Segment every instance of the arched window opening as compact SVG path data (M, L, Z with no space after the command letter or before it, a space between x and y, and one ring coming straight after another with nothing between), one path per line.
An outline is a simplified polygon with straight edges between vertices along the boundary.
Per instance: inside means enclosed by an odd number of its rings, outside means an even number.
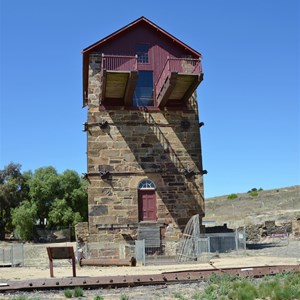
M138 188L139 190L146 189L156 189L156 187L153 181L149 180L143 180L139 183Z

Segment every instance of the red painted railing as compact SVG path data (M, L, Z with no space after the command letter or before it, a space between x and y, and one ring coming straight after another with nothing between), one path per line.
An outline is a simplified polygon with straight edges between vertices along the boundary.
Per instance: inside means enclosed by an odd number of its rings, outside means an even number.
M202 69L201 62L199 59L179 58L168 58L160 75L155 85L156 98L157 97L158 97L161 90L168 76L171 72L183 73L184 74L199 75L202 73Z
M110 55L106 55L102 54L102 64L101 68L102 70L119 71L130 71L137 70L137 56L130 56Z

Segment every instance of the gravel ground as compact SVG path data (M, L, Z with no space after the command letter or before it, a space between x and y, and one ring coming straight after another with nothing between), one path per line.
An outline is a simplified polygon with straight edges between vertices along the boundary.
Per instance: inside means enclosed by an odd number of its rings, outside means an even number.
M284 264L300 264L300 240L279 240L265 239L259 243L248 245L248 249L244 252L237 255L237 253L217 254L211 259L217 267L231 267L238 266L261 265ZM79 298L72 299L94 299L95 296L103 296L105 300L127 299L121 295L127 295L129 300L186 299L192 299L193 294L202 292L206 285L205 281L195 283L149 286L133 287L113 289L102 289L84 290L84 296ZM180 265L174 266L164 266L151 266L139 268L118 268L110 269L82 268L80 272L89 272L97 276L109 274L110 270L119 274L124 273L134 272L138 274L139 272L160 273L166 270L182 268ZM0 294L0 300L15 299L19 296L23 295L30 299L50 300L51 299L67 299L64 295L64 290L55 290L53 291L20 292ZM1 282L6 282L5 278L10 280L21 279L25 279L21 272L24 272L26 268L0 268L0 275ZM184 267L189 269L202 268L207 268L209 264L194 264ZM63 277L63 273L59 273L59 269L54 268L54 274L58 277ZM41 274L46 274L45 278L49 278L49 269L44 269ZM67 276L70 276L70 266L67 269ZM28 272L35 273L32 267ZM8 273L13 271L13 274Z
M128 296L130 300L153 300L164 299L162 300L180 299L179 297L186 299L190 299L195 293L203 291L206 285L206 282L196 282L198 283L180 284L166 285L148 286L144 286L127 288L109 289L102 289L84 290L84 296L76 299L94 299L95 296L102 296L106 300L118 300L122 299L122 296ZM0 294L0 299L13 299L21 295L33 299L47 300L52 299L67 299L64 295L64 291L51 291L43 292L45 291L27 292L19 292L12 294Z

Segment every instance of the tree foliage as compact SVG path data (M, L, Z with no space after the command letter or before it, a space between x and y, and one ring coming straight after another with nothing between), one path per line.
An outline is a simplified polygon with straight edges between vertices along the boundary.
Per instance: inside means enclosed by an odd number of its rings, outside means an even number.
M25 200L16 208L12 210L12 223L15 227L16 232L19 237L24 241L28 241L32 239L33 229L37 215L37 208L36 204L29 201Z
M63 194L60 181L57 172L54 168L50 166L51 167L38 168L34 173L28 184L29 184L30 190L29 194L31 199L37 206L37 211L39 220L42 224L47 217L49 213L51 206L53 202L56 198L62 198Z
M72 208L70 207L65 199L55 199L51 207L51 209L48 216L49 224L52 226L58 226L67 227L67 226L75 224L82 221L83 219L80 214L79 212L74 212Z
M0 170L0 239L5 239L5 228L10 227L11 223L11 210L19 205L20 201L28 197L28 188L24 177L21 172L21 164L10 163L9 165L5 166L3 170Z
M65 170L62 174L58 174L52 166L48 167L40 168L35 171L29 182L30 191L29 194L32 201L36 203L38 216L41 225L47 218L49 222L48 226L64 226L73 224L75 220L87 220L87 195L86 186L83 181L79 176L78 173L72 170ZM59 211L61 208L64 214ZM73 214L75 216L69 216Z
M65 227L81 221L87 221L88 216L87 193L87 184L74 170L66 170L60 175L53 166L38 168L34 172L28 171L21 174L21 165L12 163L0 171L0 226L3 232L1 236L4 238L4 229L10 224L15 227L20 237L25 240L30 239L33 226L37 224L48 226ZM46 225L44 220L47 220Z

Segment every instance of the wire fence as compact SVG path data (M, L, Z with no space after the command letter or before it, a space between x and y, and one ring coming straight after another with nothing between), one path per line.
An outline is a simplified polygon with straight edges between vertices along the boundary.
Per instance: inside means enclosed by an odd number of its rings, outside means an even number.
M144 239L127 242L126 244L110 242L97 242L76 244L76 258L112 258L121 259L131 257L135 257L139 265L173 264L194 262L203 263L208 262L215 253L227 253L234 252L234 256L244 253L246 248L246 236L244 231L237 231L230 233L219 233L206 235L202 235L198 237L192 236L185 234L181 240L177 241L158 240Z
M2 245L0 248L0 266L3 267L11 267L24 266L24 249L23 244L19 244L15 243L17 244L12 244Z
M65 228L61 229L48 229L36 227L33 232L33 243L24 243L16 239L8 242L4 242L0 244L0 267L37 266L45 267L49 265L49 261L47 253L46 248L49 244L64 245L71 242L71 237L72 227ZM13 237L17 238L16 235Z
M274 234L268 237L260 243L250 244L246 244L246 232L242 229L231 233L221 233L201 235L200 237L196 237L185 235L180 241L162 240L142 240L128 241L124 243L108 242L76 243L65 242L59 243L26 243L8 242L0 244L0 267L49 267L49 261L46 248L49 246L73 246L77 258L107 258L126 259L132 257L136 258L138 265L157 265L170 264L193 263L205 263L210 261L214 257L258 256L279 257L291 257L300 262L300 238L292 237L285 235ZM54 264L58 266L70 266L70 261L66 260L54 260Z

